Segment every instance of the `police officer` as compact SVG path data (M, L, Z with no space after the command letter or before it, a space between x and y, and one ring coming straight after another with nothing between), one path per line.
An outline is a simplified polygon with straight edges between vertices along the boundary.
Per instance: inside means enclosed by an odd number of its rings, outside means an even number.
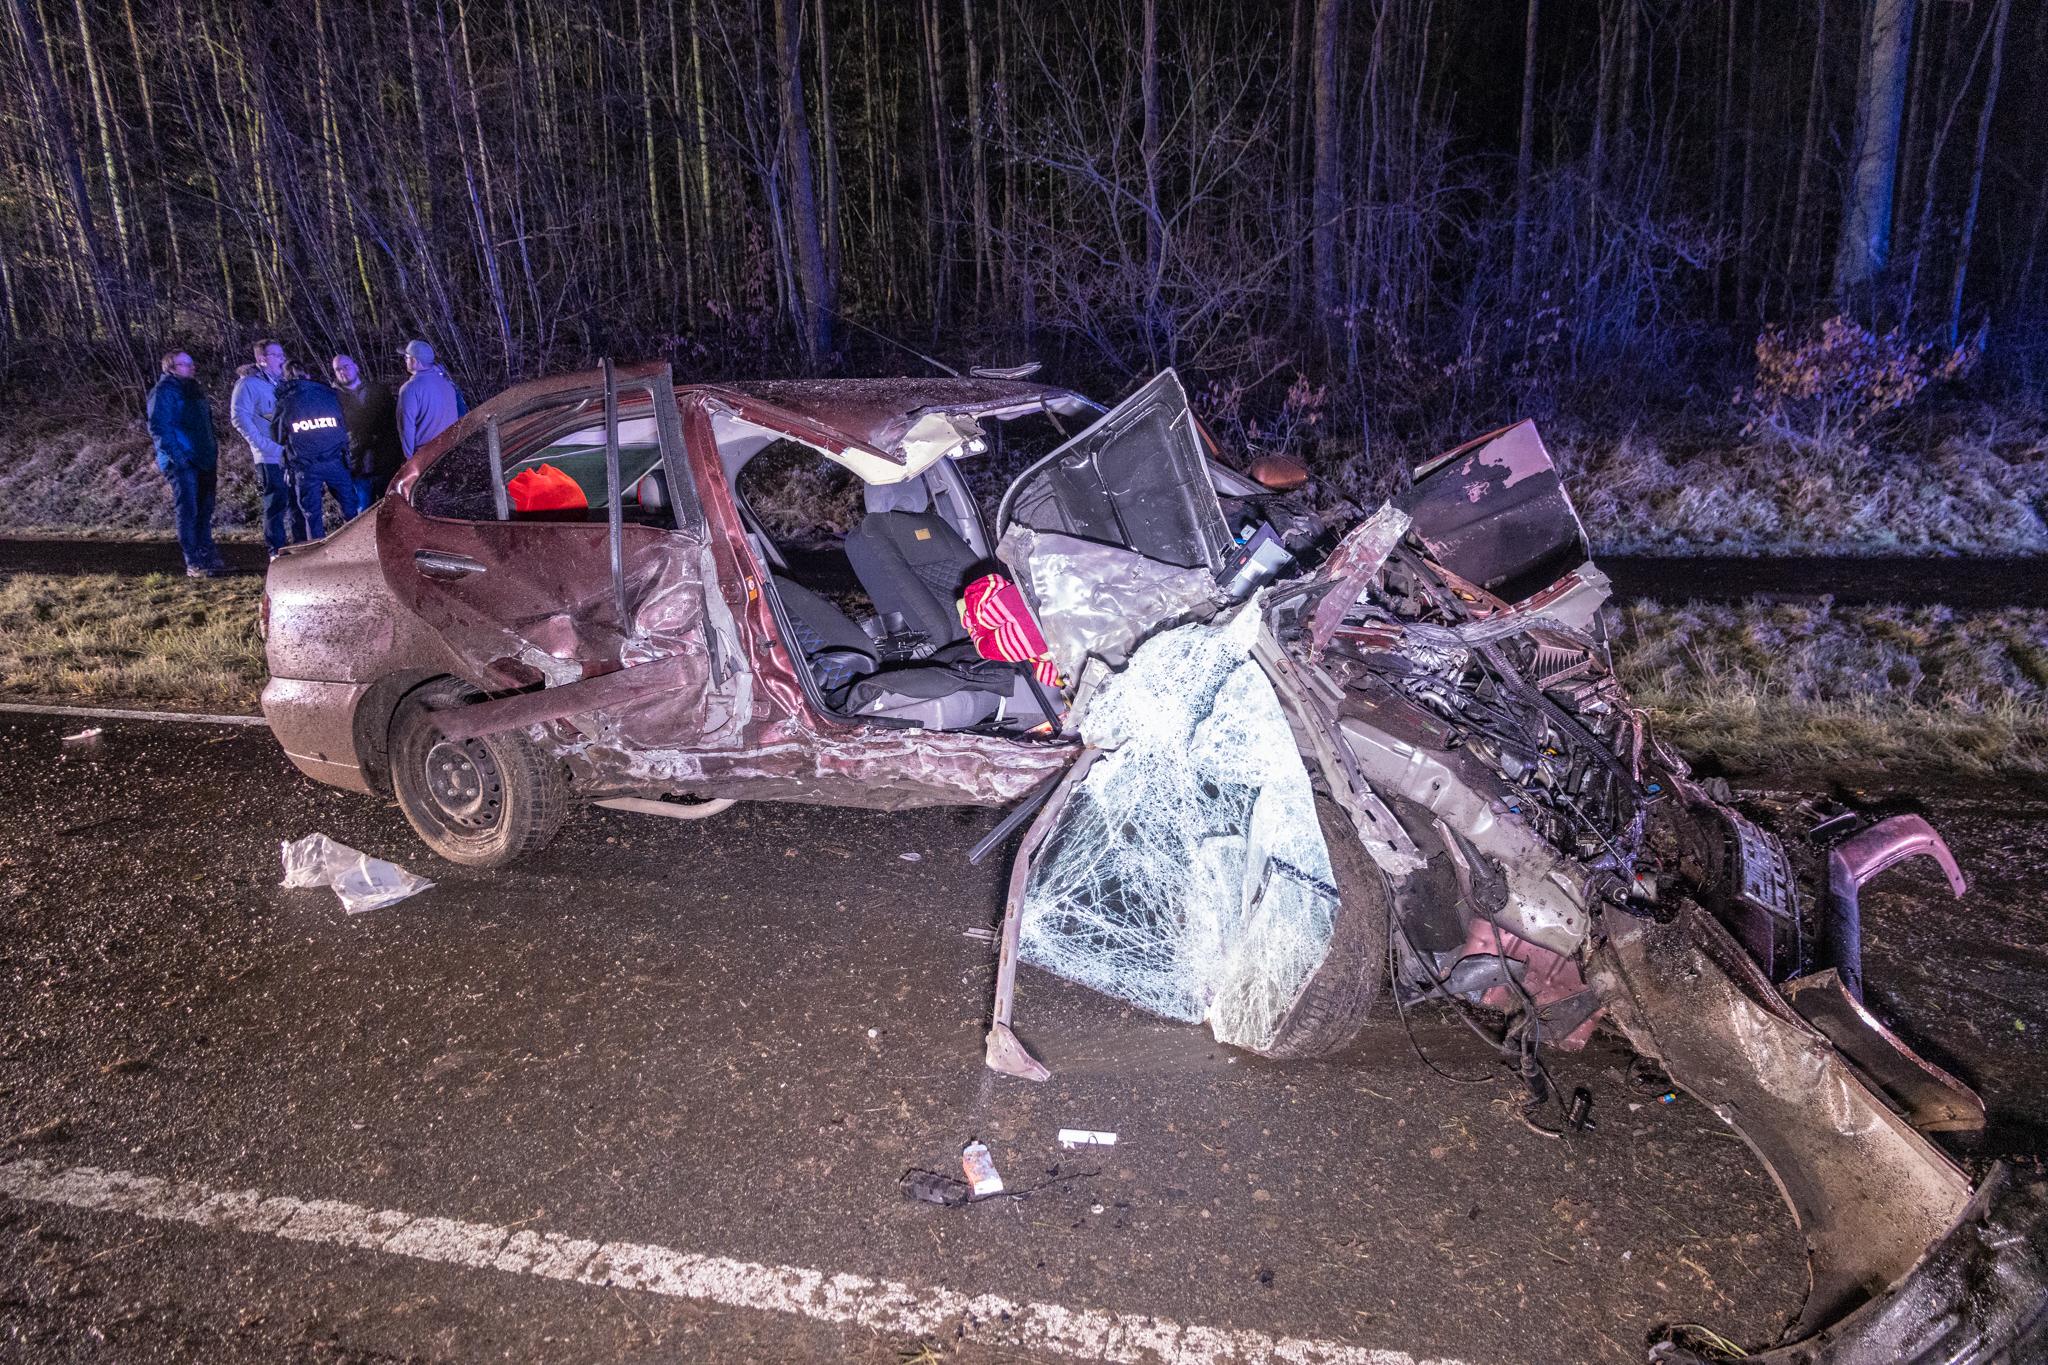
M324 492L332 489L346 521L361 512L361 502L347 462L349 440L340 400L331 388L304 375L293 375L278 386L272 434L282 449L298 507L305 520L308 538L317 541L325 536Z

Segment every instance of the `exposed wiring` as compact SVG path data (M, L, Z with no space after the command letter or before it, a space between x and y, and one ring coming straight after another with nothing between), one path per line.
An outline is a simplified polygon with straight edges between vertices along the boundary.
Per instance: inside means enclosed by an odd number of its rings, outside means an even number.
M1431 980L1433 992L1451 1000L1460 1018L1492 1051L1502 1051L1500 1042L1490 1037L1466 1013L1462 1002L1445 990L1443 981L1435 975L1433 968L1408 935L1406 927L1396 914L1394 922L1410 952ZM1409 1044L1417 1059L1427 1068L1442 1078L1463 1085L1490 1084L1497 1078L1491 1074L1471 1078L1452 1075L1428 1059L1415 1036L1402 999L1398 979L1393 982L1394 1001ZM1397 977L1398 962L1391 934L1388 941L1389 977Z

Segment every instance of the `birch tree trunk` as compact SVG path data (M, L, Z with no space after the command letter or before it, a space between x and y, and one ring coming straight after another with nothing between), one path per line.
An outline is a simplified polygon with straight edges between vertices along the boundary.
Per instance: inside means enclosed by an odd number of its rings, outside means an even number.
M1863 79L1859 81L1858 133L1850 169L1849 188L1835 254L1834 291L1840 302L1865 301L1889 259L1892 205L1915 0L1871 0L1863 47Z

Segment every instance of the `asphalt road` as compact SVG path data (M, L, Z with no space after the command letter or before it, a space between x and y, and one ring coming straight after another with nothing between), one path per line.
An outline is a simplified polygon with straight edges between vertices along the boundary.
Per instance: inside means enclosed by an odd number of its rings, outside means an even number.
M1748 1148L1699 1106L1632 1090L1615 1043L1556 1060L1560 1083L1591 1087L1597 1131L1557 1142L1523 1128L1503 1080L1457 1085L1424 1070L1384 1010L1353 1055L1330 1064L1269 1064L1025 968L1018 1030L1055 1071L1044 1086L988 1073L979 1059L994 947L1004 859L964 864L992 812L865 813L753 804L693 826L590 809L528 865L488 875L437 865L390 807L298 779L263 732L109 722L97 748L65 748L61 722L0 717L0 1145L0 1356L10 1360L1042 1360L1110 1357L1136 1340L1168 1340L1186 1361L1245 1359L1272 1337L1376 1350L1359 1361L1635 1361L1659 1324L1698 1320L1752 1345L1772 1339L1805 1287L1797 1231ZM1873 996L1985 1088L1996 1120L1968 1157L2039 1149L2044 915L2035 889L2048 802L1986 791L1936 804L1977 884L1964 917L1916 873L1866 897ZM439 880L406 903L349 917L327 890L280 891L278 842L318 829ZM950 1169L979 1136L1019 1197L949 1209L905 1200L897 1185L906 1168ZM1444 1015L1415 1027L1432 1062L1461 1077L1488 1073L1476 1043ZM1062 1152L1061 1127L1116 1131L1115 1148ZM128 1186L88 1168L175 1182Z
M1946 605L1965 610L2010 607L2048 608L2048 561L2041 558L1830 557L1602 556L1597 561L1621 597L1672 600L1734 601L1748 599L1811 601L1827 595L1844 604ZM15 571L136 574L179 571L181 564L175 545L168 542L0 539L0 573ZM236 572L255 574L263 571L265 554L259 545L224 544L219 548ZM819 565L824 572L843 571L843 562Z

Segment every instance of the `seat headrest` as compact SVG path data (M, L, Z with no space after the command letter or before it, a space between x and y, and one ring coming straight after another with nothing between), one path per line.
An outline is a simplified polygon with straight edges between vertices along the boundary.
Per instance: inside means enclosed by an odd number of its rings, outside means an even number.
M923 475L904 482L892 484L864 484L863 495L866 508L869 512L901 512L920 513L930 510L932 503L931 493Z
M639 480L635 488L635 500L643 508L659 510L669 507L665 475L659 468L650 471Z

